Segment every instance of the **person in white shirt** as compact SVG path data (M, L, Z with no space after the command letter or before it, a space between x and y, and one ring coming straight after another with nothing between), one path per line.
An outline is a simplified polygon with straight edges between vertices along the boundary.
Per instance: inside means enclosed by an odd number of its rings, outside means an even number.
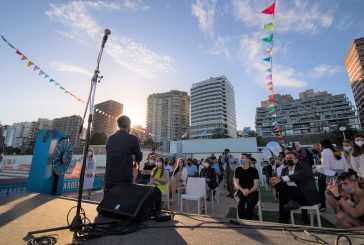
M353 150L351 163L353 170L357 172L358 176L360 176L363 180L364 178L364 136L359 134L360 135L356 135L354 138Z
M320 174L319 183L319 190L321 201L320 211L326 211L326 194L325 196L327 184L338 175L344 172L347 172L349 168L347 163L345 157L333 147L330 140L327 139L320 142L322 150L321 155L321 164L316 166L316 171Z

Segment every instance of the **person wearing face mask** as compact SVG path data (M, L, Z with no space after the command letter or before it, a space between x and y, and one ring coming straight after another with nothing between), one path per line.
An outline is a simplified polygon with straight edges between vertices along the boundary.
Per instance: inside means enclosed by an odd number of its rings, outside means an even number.
M137 137L133 135L129 134L131 126L131 121L129 117L123 115L118 118L117 122L119 129L118 131L108 137L106 145L106 166L104 178L104 195L112 189L116 185L120 183L133 183L133 162L132 155L135 155L135 161L139 163L142 159L142 153L140 149L140 145Z
M240 166L236 168L234 175L234 183L237 190L236 194L239 198L238 209L238 215L240 219L246 219L250 220L253 219L254 212L254 208L258 201L259 197L258 189L259 187L259 175L258 170L250 166L251 162L251 155L243 152L240 156L239 162Z
M157 158L157 164L155 168L153 170L151 174L151 177L149 185L157 186L161 193L165 193L167 191L167 187L166 185L168 181L169 175L168 176L168 171L165 171L164 165L163 158Z
M89 200L91 199L92 189L96 171L96 160L94 157L94 150L93 148L89 148L86 163L86 167L85 172L83 189L87 191L87 195Z
M358 176L359 176L362 178L364 178L364 136L362 135L356 135L354 138L354 140L352 156L351 165L352 163L352 169L357 172Z
M308 205L312 206L320 203L320 196L317 190L312 168L307 162L299 160L296 152L292 151L286 153L286 161L288 166L292 166L288 170L288 175L284 175L282 170L282 177L271 177L270 184L277 188L280 188L284 182L288 186L288 182L293 182L298 188L293 188L285 189L287 188L279 189L280 193L279 197L284 199L281 204L283 208L280 208L280 223L289 223L290 210L294 210L304 205ZM304 219L308 220L307 219L307 213L303 213L305 214Z
M217 186L217 182L216 173L214 169L214 168L211 167L211 164L210 159L206 158L203 162L203 167L198 177L205 178L207 186L208 186L208 190L214 190ZM209 194L208 197L209 199Z
M345 158L347 162L349 168L353 169L351 161L352 159L352 153L353 149L352 145L352 141L348 140L344 140L342 144L343 146L343 155Z
M177 189L186 185L187 175L187 170L185 166L184 160L182 158L178 158L176 166L173 172L172 179L170 183L170 187L172 198L172 200L176 200L176 193Z
M152 171L156 166L156 161L155 155L150 155L147 161L144 165L143 169L141 172L141 177L138 182L138 184L147 184L149 183Z
M364 230L364 192L362 180L357 174L354 170L350 169L347 173L343 173L337 178L340 182L341 188L344 194L341 194L337 185L335 181L333 181L328 185L328 189L333 195L329 198L329 202L332 206L336 214L338 224L341 228L359 230ZM345 194L348 197L344 197ZM352 205L348 203L350 201Z
M191 158L190 158L188 159L187 160L187 164L186 168L187 168L188 177L197 177L198 175L198 169L196 165L194 164L193 163Z
M321 205L320 210L325 212L326 206L326 197L325 195L327 183L336 176L342 173L347 171L349 167L344 157L342 157L342 154L335 149L330 141L326 139L321 141L320 144L322 149L321 158L321 165L317 165L316 168L317 172L320 174L318 180L319 190L321 197Z

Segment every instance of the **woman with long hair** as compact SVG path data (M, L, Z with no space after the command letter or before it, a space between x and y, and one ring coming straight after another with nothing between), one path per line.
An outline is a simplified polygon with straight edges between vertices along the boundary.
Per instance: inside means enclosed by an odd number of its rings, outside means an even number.
M175 168L173 172L172 179L170 183L170 187L172 198L173 201L175 198L177 189L185 185L184 182L187 178L187 170L185 167L185 163L183 159L181 158L180 157L177 161L177 163Z
M149 185L152 185L158 187L161 192L161 193L165 193L167 191L167 187L166 185L168 181L169 176L168 175L168 171L165 171L164 166L163 158L159 158L158 156L156 163L157 161L157 164L155 168L153 169L151 174L150 181Z
M356 171L361 178L364 178L364 136L360 134L359 134L354 137L353 151L352 154L352 158L351 162L353 170Z
M320 210L325 212L326 208L326 196L325 196L327 184L328 183L338 175L348 170L348 165L344 157L342 157L341 153L334 148L330 140L326 139L320 142L322 150L321 155L321 165L316 165L317 172L319 173L318 177L318 181L319 191L321 199L321 205Z
M343 148L343 155L345 158L347 162L349 168L353 169L352 164L352 160L353 146L352 141L345 139L347 140L344 140L342 144Z

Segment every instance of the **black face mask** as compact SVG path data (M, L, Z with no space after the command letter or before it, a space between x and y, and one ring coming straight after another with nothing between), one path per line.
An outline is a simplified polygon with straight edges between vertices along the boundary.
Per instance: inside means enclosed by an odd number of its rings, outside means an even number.
M293 160L287 160L286 162L288 166L294 166L294 164Z

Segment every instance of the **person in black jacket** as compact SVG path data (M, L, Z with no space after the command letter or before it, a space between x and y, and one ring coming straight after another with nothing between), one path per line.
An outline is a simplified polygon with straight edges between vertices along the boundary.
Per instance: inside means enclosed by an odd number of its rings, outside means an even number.
M119 130L109 137L106 144L106 161L105 180L104 195L111 189L116 185L120 183L133 183L133 162L132 155L135 155L135 161L139 163L142 159L142 153L140 149L140 145L138 140L136 136L129 134L131 126L131 121L129 117L125 116L120 116L117 121Z
M280 223L288 223L289 219L289 211L297 209L301 206L306 205L315 205L320 203L320 196L316 186L314 177L311 166L306 162L299 160L296 152L291 151L286 153L286 161L288 166L294 166L293 174L292 172L287 175L283 176L283 170L282 173L282 177L272 177L270 182L279 192L280 197L284 200L280 205L283 205L284 209L280 209ZM294 183L296 187L291 186L287 189L287 183Z

